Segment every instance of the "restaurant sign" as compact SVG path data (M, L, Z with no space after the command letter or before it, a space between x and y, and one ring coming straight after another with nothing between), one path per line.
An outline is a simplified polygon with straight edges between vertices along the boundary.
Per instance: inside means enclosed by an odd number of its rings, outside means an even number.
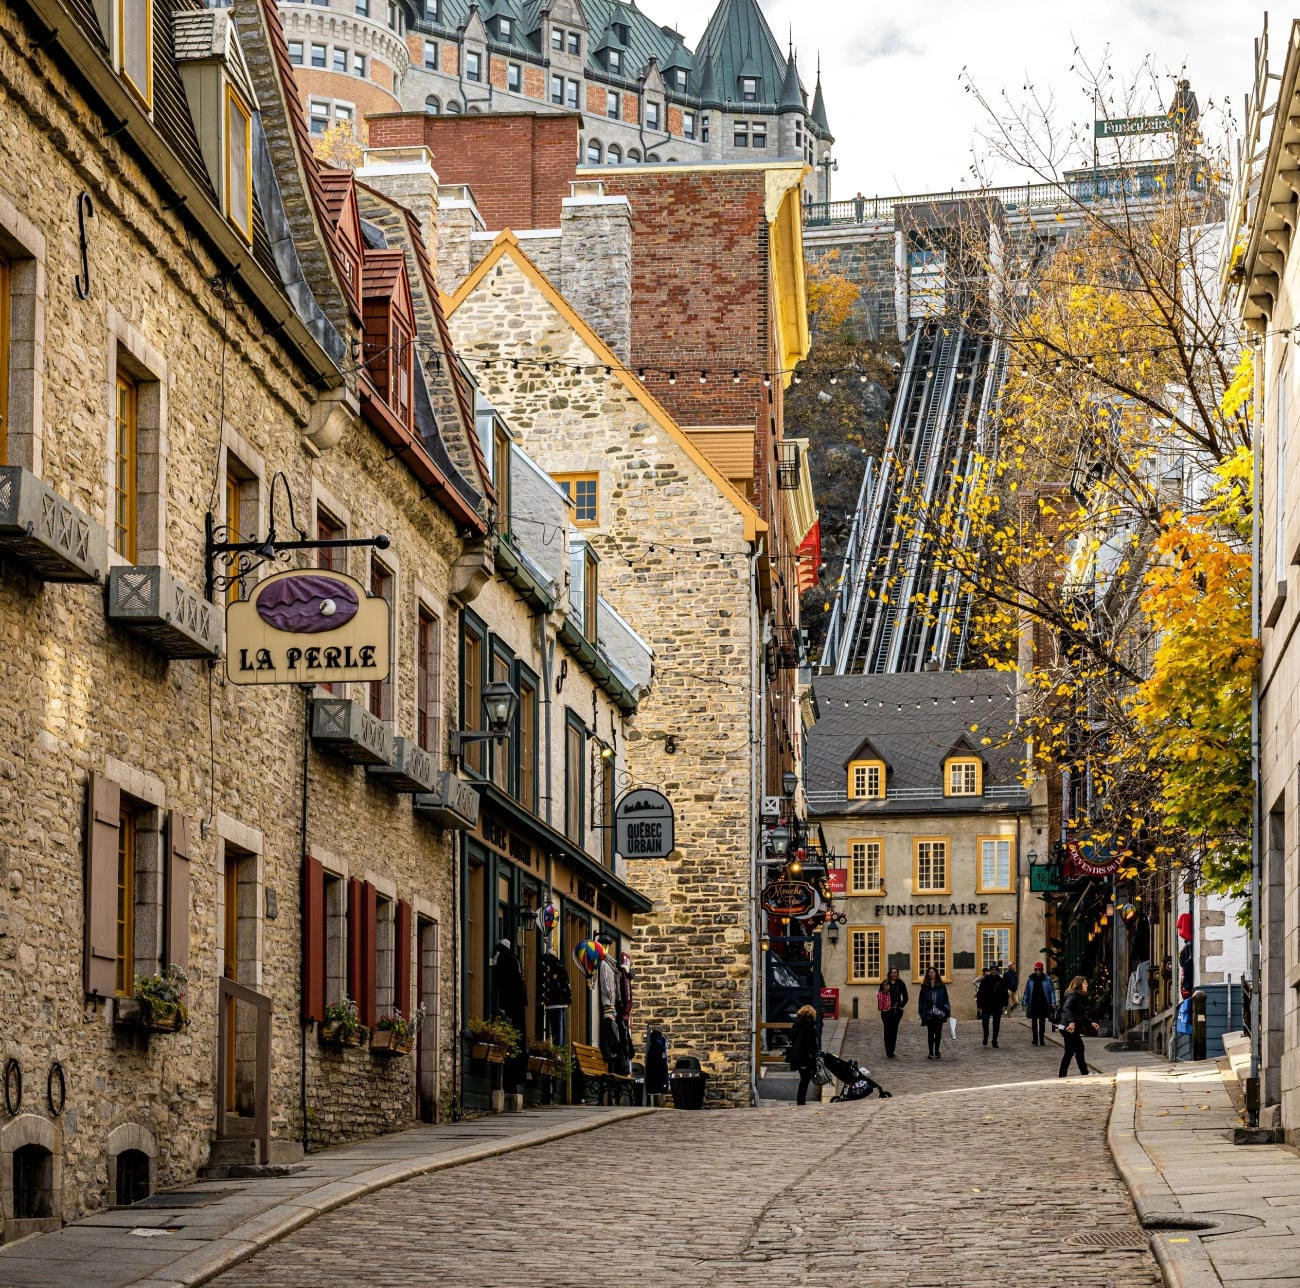
M669 857L675 848L673 806L662 793L647 788L628 792L618 803L615 813L616 840L615 851L625 859L660 859Z
M762 893L762 908L768 915L796 918L803 918L815 911L820 902L820 898L815 888L808 881L778 880L767 884Z
M347 680L382 681L388 677L390 665L390 607L385 598L369 596L361 583L343 573L323 570L290 570L261 580L247 599L230 603L226 617L227 674L231 682L240 685L334 683Z

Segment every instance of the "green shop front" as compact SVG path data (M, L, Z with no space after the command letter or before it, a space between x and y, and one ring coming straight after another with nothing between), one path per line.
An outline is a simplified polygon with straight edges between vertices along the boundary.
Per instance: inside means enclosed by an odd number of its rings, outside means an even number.
M486 1110L501 1105L494 1093L507 1088L522 1092L526 1103L565 1102L571 1094L562 1053L572 1043L596 1045L599 1029L598 994L574 959L574 948L599 934L613 939L613 953L628 953L635 970L632 930L634 913L650 911L652 903L618 877L612 869L528 811L493 783L479 783L481 803L477 828L463 834L460 880L461 990L460 1103L467 1110ZM484 1026L503 1016L521 975L524 991L522 1048L512 1063ZM500 956L502 951L514 954L519 971Z

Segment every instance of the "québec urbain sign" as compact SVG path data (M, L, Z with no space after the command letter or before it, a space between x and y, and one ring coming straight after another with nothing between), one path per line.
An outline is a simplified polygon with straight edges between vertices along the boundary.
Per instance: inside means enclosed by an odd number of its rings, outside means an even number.
M656 859L669 857L675 848L674 815L671 804L662 793L648 789L639 789L626 794L618 804L615 813L616 840L614 849L625 859Z
M361 583L343 573L323 570L292 570L273 575L259 582L247 599L230 603L226 617L226 654L228 679L235 684L307 684L386 680L390 667L390 608L385 598L369 596Z

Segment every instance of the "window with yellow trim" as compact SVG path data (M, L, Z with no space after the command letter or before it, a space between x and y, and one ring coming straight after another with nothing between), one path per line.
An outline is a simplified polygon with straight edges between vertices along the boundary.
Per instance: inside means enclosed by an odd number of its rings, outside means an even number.
M980 924L977 928L979 951L979 968L981 973L993 966L1006 967L1014 958L1013 926L1009 924Z
M883 840L876 838L863 839L851 839L848 843L848 894L878 894L884 892L884 876L883 872L884 854Z
M884 927L849 927L847 931L848 953L847 982L851 984L879 983L883 976L882 968L884 957Z
M913 926L913 949L914 983L923 981L926 971L932 966L937 967L941 978L946 981L950 978L949 960L950 926L921 926Z
M138 498L137 470L138 452L138 385L119 371L116 381L112 503L110 515L114 550L133 563L137 556L137 526Z
M123 78L148 111L152 106L152 52L153 0L118 0L119 58Z
M913 890L915 894L938 893L949 894L949 851L948 838L917 838L914 842L914 873Z
M879 761L853 761L848 765L848 799L883 799L886 794L886 773L884 764Z
M251 243L252 239L252 175L251 152L251 115L232 87L227 87L225 156L226 214L231 224Z
M9 259L0 250L0 465L8 464L7 439L9 419L8 396L9 370L9 359L11 340L10 304L11 296L11 272Z
M945 796L973 796L982 794L982 764L978 757L954 757L947 760L945 764Z
M579 528L596 526L599 521L599 490L598 473L573 473L554 476L556 482L570 499L574 507L573 522Z
M1013 889L1012 876L1014 838L1007 836L982 837L978 840L980 863L979 862L977 893L1009 892Z

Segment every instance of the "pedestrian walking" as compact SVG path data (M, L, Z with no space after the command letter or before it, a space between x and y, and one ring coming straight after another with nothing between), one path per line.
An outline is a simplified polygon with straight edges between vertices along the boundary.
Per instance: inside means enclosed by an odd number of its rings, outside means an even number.
M1036 962L1032 973L1027 979L1022 1000L1022 1004L1025 1014L1031 1021L1031 1045L1045 1046L1045 1029L1047 1020L1055 1010L1056 1003L1054 984L1050 976L1045 974L1043 962Z
M992 1046L997 1049L1001 1021L1007 1002L1006 984L994 964L987 967L978 987L976 1001L983 1032L983 1043L986 1047L990 1042L990 1029L992 1036Z
M1063 998L1059 1023L1063 1033L1065 1048L1059 1070L1059 1078L1066 1078L1072 1058L1076 1061L1080 1074L1087 1075L1089 1071L1085 1059L1084 1037L1095 1034L1099 1028L1088 1016L1086 1002L1088 983L1084 977L1076 976L1071 981Z
M1008 999L1006 1007L1006 1015L1011 1015L1017 1003L1019 979L1015 963L1011 962L1003 973L1002 977L1008 993Z
M808 1088L816 1070L819 1051L819 1039L815 1008L810 1005L799 1007L790 1031L790 1038L786 1051L786 1064L799 1073L797 1105L806 1105Z
M928 1043L928 1059L934 1060L941 1059L940 1048L941 1037L944 1026L951 1013L948 991L936 967L932 966L926 970L919 996L918 1007L921 1021L927 1029Z
M877 1003L883 1030L885 1055L889 1058L896 1058L897 1033L908 1001L908 991L897 967L891 967L880 985L877 995Z

